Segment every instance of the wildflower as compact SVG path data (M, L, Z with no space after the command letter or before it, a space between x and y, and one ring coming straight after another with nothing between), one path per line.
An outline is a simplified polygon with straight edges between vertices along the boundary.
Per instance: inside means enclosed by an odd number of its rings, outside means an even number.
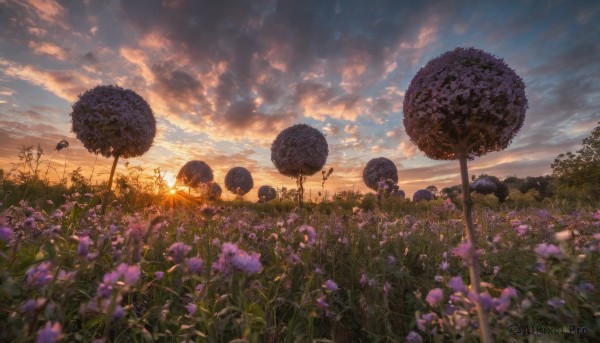
M300 262L300 258L297 254L293 253L292 253L287 256L286 260L289 264L294 265L298 264Z
M366 274L364 273L361 274L360 283L361 287L363 287L367 284L368 280L368 278Z
M391 290L391 285L390 283L386 281L383 287L383 290L386 295L388 295Z
M155 273L155 277L158 281L162 280L164 276L164 272L162 271L156 271Z
M195 293L198 300L202 300L201 299L204 293L204 285L202 283L198 283L195 288Z
M227 275L233 270L244 272L248 274L256 274L261 272L263 268L260 262L260 254L254 253L249 254L245 251L238 249L236 244L226 242L222 245L221 252L218 258L218 261L213 263L212 268L214 270Z
M71 282L75 280L75 277L77 273L76 271L66 272L64 270L60 270L57 276L57 281L60 282Z
M60 209L56 209L52 217L57 220L61 220L62 219L64 214Z
M422 343L423 341L422 337L416 332L414 331L410 331L406 338L406 342L409 343Z
M454 277L449 280L449 286L456 292L464 292L466 288L462 280L462 277L458 276Z
M92 240L88 237L90 236L83 236L79 238L78 251L78 255L84 257L88 255L89 251L89 247L92 242Z
M40 288L45 286L49 284L53 279L53 273L50 269L50 262L46 261L41 263L35 267L31 267L27 270L26 275L26 281L29 286L34 287Z
M443 281L443 277L440 275L436 275L434 278L434 279L436 282L440 282Z
M33 299L29 299L21 306L20 311L20 313L23 314L29 313L36 309L40 303L39 300L45 301L45 299L41 299L37 300Z
M553 257L560 259L564 256L560 248L557 246L553 244L544 243L540 243L534 250L534 251L539 257L543 259L547 259Z
M325 310L326 309L330 306L329 305L326 301L326 297L327 296L323 295L318 298L317 299L317 304L320 308Z
M493 272L494 276L498 276L497 275L500 270L500 266L494 266L493 268Z
M564 306L565 302L564 300L556 297L555 297L550 300L547 301L547 303L551 306L556 309L561 308Z
M430 290L427 296L426 295L426 300L429 304L430 306L435 307L443 298L443 293L442 289L438 288L437 288Z
M480 255L482 251L481 249L475 250L471 244L466 241L462 241L456 248L452 249L452 253L456 256L460 257L463 261L467 265L471 264L474 258Z
M440 263L439 268L442 270L447 270L449 266L449 263L445 260L444 260Z
M578 288L579 288L580 292L585 293L592 293L595 289L594 285L588 282L584 282L580 284Z
M592 218L596 221L600 221L600 209L596 211L592 216Z
M435 312L431 312L426 314L422 314L420 319L417 322L417 327L421 330L425 332L428 328L425 326L430 326L434 325L434 321L436 321L438 316ZM433 333L435 331L435 327L431 332Z
M61 339L62 327L60 323L56 321L53 325L49 320L44 327L38 331L38 336L35 343L53 343Z
M318 275L322 275L324 274L322 270L318 267L316 269L315 267L314 273Z
M303 225L299 228L299 232L305 234L304 236L304 240L310 245L314 245L316 242L316 233L314 227L307 225Z
M1 227L0 230L0 240L8 243L11 240L13 232L11 228L9 227Z
M191 247L183 243L179 242L175 242L168 248L169 258L175 262L176 263L182 263L186 255L193 249Z
M390 255L388 256L387 257L387 261L388 265L392 265L396 262L396 258L394 256Z
M185 260L187 268L191 273L200 274L201 274L203 265L203 260L197 257L191 257L193 258L188 258Z
M189 316L194 316L194 315L197 311L197 305L193 303L190 303L185 306L185 307L188 312Z
M329 279L323 284L323 287L328 289L333 292L338 290L338 286L333 280Z
M520 238L529 232L529 226L524 224L523 224L515 227L515 231Z
M35 221L36 220L32 217L28 217L23 221L22 226L27 227L32 227L34 225Z
M288 225L292 225L299 217L296 213L292 212L289 216L287 222Z
M131 266L124 263L121 263L117 268L117 272L121 275L123 276L123 282L127 285L132 285L136 283L139 279L141 274L141 270L139 265L131 265Z

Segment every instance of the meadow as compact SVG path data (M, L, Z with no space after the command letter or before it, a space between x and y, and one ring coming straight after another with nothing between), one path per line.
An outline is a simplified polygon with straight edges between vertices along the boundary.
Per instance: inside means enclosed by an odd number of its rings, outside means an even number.
M103 216L98 191L84 182L68 188L63 184L50 185L36 178L22 182L3 174L1 181L0 230L0 341L5 342L93 342L470 342L479 340L478 322L473 303L475 295L469 287L463 222L458 199L440 199L416 203L391 196L378 205L375 196L348 192L299 207L292 201L276 199L264 204L240 200L227 201L196 200L185 191L148 193L138 189L120 192ZM600 242L600 209L593 204L561 202L554 199L536 200L536 190L524 194L513 188L507 201L501 204L493 195L474 195L474 217L483 291L479 298L487 312L495 341L596 341L600 336L599 260Z

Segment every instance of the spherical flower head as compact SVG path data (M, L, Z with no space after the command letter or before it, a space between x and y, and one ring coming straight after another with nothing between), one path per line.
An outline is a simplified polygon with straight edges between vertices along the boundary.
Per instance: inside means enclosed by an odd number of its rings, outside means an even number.
M403 105L405 129L412 142L431 159L448 160L458 159L458 150L462 151L469 160L492 151L497 151L505 149L522 126L528 104L525 93L525 86L521 78L501 59L481 50L473 48L457 48L429 61L413 78L406 92Z
M78 101L72 105L72 110L70 114L72 122L72 130L87 149L94 154L98 153L105 157L117 156L128 158L142 155L150 149L156 134L156 121L152 110L146 101L134 91L111 85L102 85L91 89L80 95Z
M326 162L329 151L327 142L324 136L320 131L305 124L298 124L287 128L280 132L272 144L271 149L271 160L278 171L283 175L296 178L300 176L309 176L314 174L322 169Z
M241 167L234 167L227 172L225 179L225 187L231 192L239 196L242 196L247 193L252 189L254 185L252 176L250 172L245 168Z
M440 303L442 301L443 297L443 292L441 288L436 288L431 290L430 290L427 296L426 297L426 301L428 302L430 306L434 307Z
M323 284L323 287L333 292L337 291L339 289L338 286L333 280L329 279Z
M421 189L416 191L413 195L413 202L428 201L434 200L435 197L432 192L426 189Z
M211 182L209 185L208 196L209 200L217 200L221 197L222 193L222 189L220 185L214 182Z
M422 337L416 332L414 331L410 331L406 338L406 342L409 343L422 343L423 341Z
M38 331L38 336L36 339L36 343L53 343L61 339L62 330L62 326L59 322L55 322L53 325L51 321L48 321L44 327Z
M259 198L261 202L267 202L271 200L275 199L277 194L275 189L273 187L266 185L264 185L259 188L258 193L258 198Z
M192 249L191 247L181 242L174 242L168 249L169 258L173 260L176 263L182 263L185 257Z
M214 178L213 172L209 165L202 161L198 160L194 160L186 163L180 170L176 178L179 183L186 186L194 188L198 187L202 184L206 184L212 182Z
M470 185L470 190L485 195L494 193L497 189L497 186L495 182L491 178L487 177L482 177L477 179L472 183Z
M457 277L452 277L449 281L449 287L455 291L456 292L464 292L468 290L463 281L461 276L455 276Z
M65 148L68 148L69 146L69 145L68 141L64 140L62 140L58 142L56 146L56 150L59 151Z
M386 180L392 180L394 184L398 182L398 172L396 167L394 163L390 160L384 157L379 157L370 160L365 167L363 171L363 180L366 185L373 190L377 191L379 187L379 182Z

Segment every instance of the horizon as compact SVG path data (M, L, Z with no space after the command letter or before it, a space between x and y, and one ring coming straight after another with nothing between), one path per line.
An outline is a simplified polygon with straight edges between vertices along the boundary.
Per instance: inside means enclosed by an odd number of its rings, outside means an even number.
M325 169L335 169L324 188L330 195L343 190L371 191L362 182L362 170L370 159L381 156L392 160L398 169L399 186L409 198L417 190L434 184L440 190L460 183L458 161L434 161L422 154L404 132L402 108L403 95L415 74L428 61L457 46L476 47L505 60L525 82L529 106L523 127L505 151L493 152L469 162L469 176L483 173L503 178L550 175L550 165L558 154L577 151L600 119L600 40L600 3L591 1L565 2L533 2L526 4L481 3L472 1L419 3L340 1L189 3L182 1L126 1L66 3L52 0L0 1L0 159L0 169L7 170L16 159L19 146L41 144L48 159L61 139L70 142L67 175L81 165L84 177L90 175L96 156L88 152L71 132L70 111L79 94L99 84L115 84L134 90L152 106L157 122L157 134L151 149L140 157L120 160L116 174L125 174L125 163L142 166L148 176L159 166L172 179L188 160L203 160L211 166L226 199L233 198L222 183L228 169L238 166L251 170L255 187L245 196L253 201L261 184L296 189L294 179L279 174L270 160L270 145L281 130L302 122L323 131L330 147ZM106 179L113 160L99 157L95 169L95 181ZM322 189L320 172L307 179L305 197ZM64 151L52 158L52 165L62 171Z

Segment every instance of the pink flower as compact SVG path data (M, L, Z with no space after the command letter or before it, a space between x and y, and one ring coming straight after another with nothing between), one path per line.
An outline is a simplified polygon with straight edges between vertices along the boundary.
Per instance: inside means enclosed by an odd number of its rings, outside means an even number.
M187 268L191 273L200 274L202 273L203 263L202 259L201 259L197 257L193 257L185 260Z
M386 281L383 287L383 290L386 295L388 295L391 290L391 285L390 283Z
M162 280L164 276L164 272L162 271L156 271L155 273L155 277L158 281Z
M429 304L430 306L434 307L442 301L443 297L443 293L442 289L438 288L437 288L430 290L427 296L426 295L426 300Z
M482 253L481 249L480 249L476 251L475 250L471 244L470 244L465 240L460 243L456 248L452 249L452 253L456 256L460 257L463 261L465 264L470 265L472 262L474 257L478 256Z
M524 224L523 224L515 227L515 231L520 238L529 232L529 226Z
M326 297L327 296L323 295L318 298L317 299L317 304L320 308L325 310L326 309L330 306L329 305L326 301Z
M188 312L189 316L194 316L197 311L197 305L193 303L190 303L185 306L185 307Z
M185 257L192 249L191 247L183 243L179 242L174 242L168 249L169 257L176 263L182 263Z

